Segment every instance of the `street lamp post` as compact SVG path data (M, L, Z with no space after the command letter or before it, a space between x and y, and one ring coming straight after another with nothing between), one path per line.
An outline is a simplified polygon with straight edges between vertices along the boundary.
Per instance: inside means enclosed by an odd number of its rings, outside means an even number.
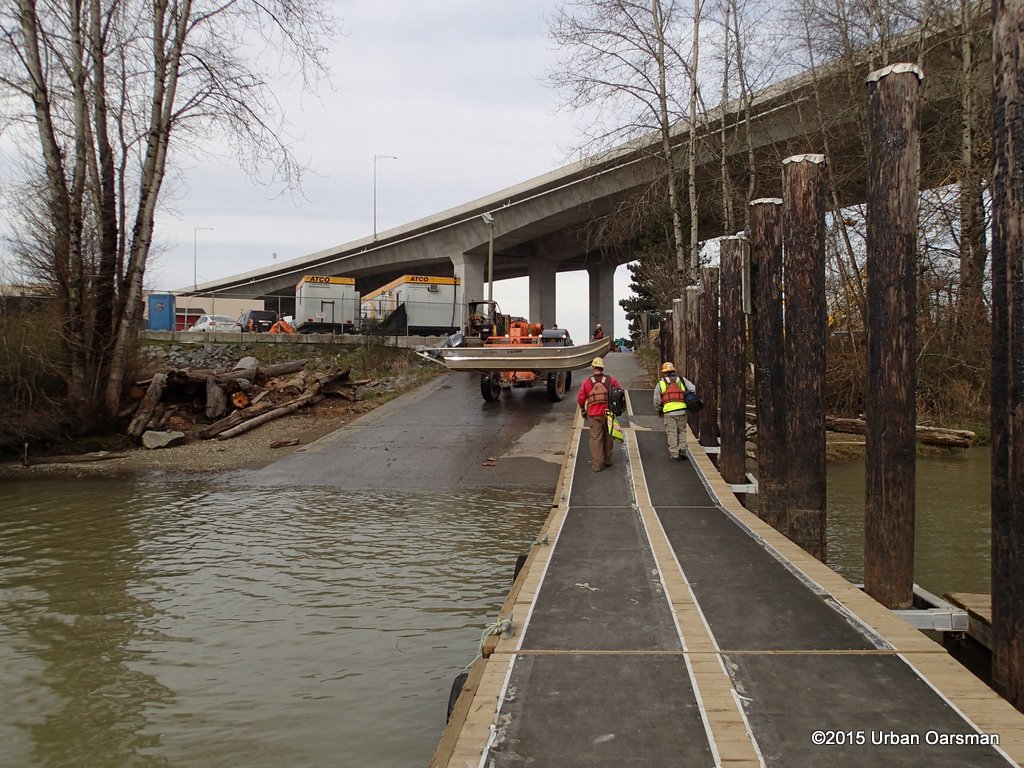
M492 215L488 213L484 213L481 217L488 227L488 294L487 299L489 302L493 301L493 281L494 283L493 270L494 242L494 220Z
M376 240L377 234L376 202L377 200L377 162L381 159L399 159L395 156L374 154L373 184L373 236Z
M194 291L197 291L197 235L198 231L213 230L213 227L194 227Z

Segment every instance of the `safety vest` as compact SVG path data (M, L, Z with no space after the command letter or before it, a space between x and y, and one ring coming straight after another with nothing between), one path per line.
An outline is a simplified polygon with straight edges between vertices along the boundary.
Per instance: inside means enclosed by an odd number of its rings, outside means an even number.
M608 387L605 376L603 374L599 376L595 375L590 377L592 388L585 401L585 405L589 413L590 405L603 404L607 405L608 399Z
M624 436L620 424L614 414L610 411L606 411L606 416L607 430L613 441L620 443L624 441Z
M663 378L659 381L659 386L661 394L662 413L668 413L684 409L686 408L685 398L685 390L678 378L673 378L670 382Z

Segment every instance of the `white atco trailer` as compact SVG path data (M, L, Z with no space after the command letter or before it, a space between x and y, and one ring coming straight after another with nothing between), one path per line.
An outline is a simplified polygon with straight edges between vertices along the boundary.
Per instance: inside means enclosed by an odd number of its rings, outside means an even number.
M405 275L367 294L361 300L363 321L368 325L374 325L387 334L410 335L448 335L458 330L461 318L457 295L458 278L411 275Z
M355 333L358 329L360 297L355 287L355 278L308 275L302 277L296 288L296 305L294 318L297 330L301 333L340 332Z

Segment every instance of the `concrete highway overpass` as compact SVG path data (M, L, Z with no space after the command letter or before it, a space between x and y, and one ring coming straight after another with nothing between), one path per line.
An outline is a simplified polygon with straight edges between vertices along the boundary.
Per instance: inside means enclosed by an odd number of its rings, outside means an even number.
M660 167L654 156L658 141L633 142L465 204L368 237L264 268L203 284L179 295L203 294L221 297L293 297L296 284L304 274L353 277L362 296L404 273L461 278L461 302L485 297L490 228L483 215L493 216L494 280L529 277L529 318L549 326L555 321L555 274L575 269L589 272L589 324L614 316L613 274L616 266L635 259L631 241L641 233L628 231L617 243L597 243L589 225L657 183ZM800 153L824 153L843 205L863 200L866 183L865 137L860 128L866 103L865 77L874 66L865 63L854 76L838 65L827 65L784 81L764 91L754 99L750 120L756 171L753 198L781 197L782 159ZM920 65L924 72L920 115L923 188L949 182L959 133L949 128L949 116L959 110L959 96L950 83L956 80L958 63L948 55L949 47L932 40ZM706 116L696 130L715 151L704 149L698 161L699 230L702 241L725 234L721 199L719 146L724 123L728 159L735 190L748 189L748 151L741 104L732 102ZM691 126L682 123L674 131L673 145L683 167ZM991 91L990 56L979 50L978 57L989 69L979 74L979 87ZM734 221L743 222L746 199L736 206Z

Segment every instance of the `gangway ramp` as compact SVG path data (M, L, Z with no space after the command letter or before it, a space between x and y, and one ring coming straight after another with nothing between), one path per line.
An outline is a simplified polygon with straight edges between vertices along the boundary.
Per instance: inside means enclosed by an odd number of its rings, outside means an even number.
M786 766L1018 766L1024 755L1024 717L948 656L942 648L744 509L690 436L690 462L671 462L649 390L630 390L631 416L623 421L626 442L607 471L591 473L583 421L577 417L554 509L501 613L514 627L497 639L489 656L476 663L431 766Z

